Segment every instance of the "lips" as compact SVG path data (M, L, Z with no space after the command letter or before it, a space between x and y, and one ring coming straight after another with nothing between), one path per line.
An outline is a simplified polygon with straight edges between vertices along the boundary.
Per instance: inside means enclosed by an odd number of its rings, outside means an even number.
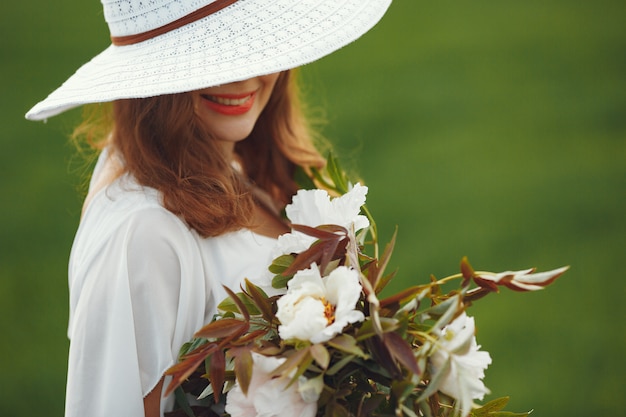
M220 94L216 95L202 94L203 102L208 108L218 113L231 116L246 114L253 106L256 94L256 90L255 92L239 94Z

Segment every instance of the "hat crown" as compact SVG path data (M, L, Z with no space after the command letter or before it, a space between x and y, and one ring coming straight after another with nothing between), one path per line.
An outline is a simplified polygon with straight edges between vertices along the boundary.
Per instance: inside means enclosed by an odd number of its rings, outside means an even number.
M108 102L120 99L152 97L198 90L286 70L310 63L339 49L357 39L375 25L389 7L391 0L100 0L103 6L104 16L111 33L111 45L80 68L57 89L31 109L26 116L29 120L42 120L83 104Z
M215 0L101 0L103 6L104 16L109 28L111 36L116 37L134 35L146 32L164 26L181 18L189 14L202 7L215 2Z

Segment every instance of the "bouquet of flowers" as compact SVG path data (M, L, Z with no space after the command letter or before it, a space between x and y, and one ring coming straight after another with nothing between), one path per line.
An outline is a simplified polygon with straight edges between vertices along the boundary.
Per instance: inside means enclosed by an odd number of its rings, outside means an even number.
M239 293L226 287L229 297L220 304L215 319L196 333L195 338L181 348L180 362L167 371L172 377L167 393L175 392L179 408L171 415L190 416L283 416L287 417L442 416L526 416L530 413L503 412L508 398L500 398L479 406L473 401L490 392L481 380L492 358L476 342L474 320L465 311L473 302L504 287L518 291L532 291L544 288L564 272L566 267L537 274L533 269L495 273L474 270L466 258L461 261L459 273L440 279L431 276L429 281L382 298L381 293L396 273L385 271L394 247L395 236L380 255L376 226L365 205L367 187L350 183L334 158L330 157L325 171L313 171L311 190L300 190L285 211L293 230L277 240L278 255L269 268L272 283L254 283L246 279ZM455 289L444 292L442 288L451 286Z

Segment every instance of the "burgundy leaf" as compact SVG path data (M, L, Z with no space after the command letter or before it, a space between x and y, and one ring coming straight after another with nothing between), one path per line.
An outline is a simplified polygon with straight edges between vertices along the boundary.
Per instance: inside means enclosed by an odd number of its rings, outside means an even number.
M235 293L229 288L225 286L222 287L226 290L226 291L230 297L237 306L242 315L244 316L247 321L249 321L250 317L249 311L248 310L243 303Z
M168 369L165 373L165 375L171 375L172 379L169 384L164 395L166 396L170 394L188 378L203 362L206 358L215 352L217 345L212 344L203 346L203 350L196 353L185 356L180 362Z
M271 323L273 321L274 317L271 304L266 294L264 294L262 290L247 279L245 281L247 294L251 297L254 302L256 306L261 312L264 319Z
M389 332L384 334L383 339L383 343L393 357L401 364L415 375L420 375L421 371L419 370L415 356L411 347L397 332Z
M226 337L238 333L243 333L249 327L248 323L238 319L228 318L222 318L222 319L214 321L201 329L193 336L197 337L201 337L209 339L217 339Z
M461 261L461 262L460 266L463 278L462 286L464 287L468 285L471 279L475 277L475 272L471 265L470 264L467 257L464 256Z
M391 304L405 302L412 298L424 289L424 286L413 286L399 292L395 294L384 299L380 300L380 306L384 307Z
M234 348L229 351L229 354L235 358L235 372L236 378L244 394L247 394L252 376L253 368L253 361L250 347L242 347L240 348Z
M209 370L208 371L211 385L212 385L214 393L214 399L216 404L219 402L220 396L224 386L225 380L225 366L226 364L224 352L221 350L217 350L211 357L209 362L210 362Z
M344 237L347 235L347 231L344 227L337 225L323 225L315 227L305 226L307 225L291 224L292 229L320 240L334 239L340 236Z

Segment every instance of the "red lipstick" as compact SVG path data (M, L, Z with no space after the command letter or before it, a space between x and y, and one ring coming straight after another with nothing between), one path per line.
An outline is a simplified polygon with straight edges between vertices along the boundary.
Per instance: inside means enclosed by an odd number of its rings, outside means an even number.
M203 103L210 109L218 113L230 116L246 114L253 106L256 94L256 90L255 92L239 94L216 94L212 95L206 94L202 94Z

